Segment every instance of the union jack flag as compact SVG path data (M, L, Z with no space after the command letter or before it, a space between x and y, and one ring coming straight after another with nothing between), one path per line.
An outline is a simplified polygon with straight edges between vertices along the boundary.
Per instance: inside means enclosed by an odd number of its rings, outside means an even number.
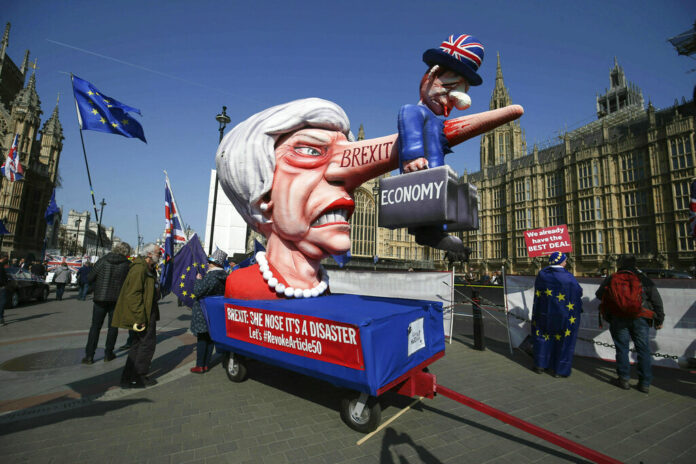
M65 259L68 266L71 270L75 272L81 267L84 260L89 260L89 256L78 257L70 256L62 256L46 255L47 265L47 272L54 272L56 268L62 264L62 260Z
M690 190L690 213L689 218L690 236L696 241L696 178L692 182Z
M476 41L477 40L471 36L464 33L456 38L452 35L440 45L440 49L459 60L465 59L474 64L476 69L481 65L484 49L482 44Z
M160 288L163 296L170 292L172 281L172 259L174 255L174 243L186 243L187 239L184 232L179 214L169 181L165 171L165 232L164 251L163 255L164 259L164 264L160 280Z
M174 197L171 188L168 177L167 176L165 184L165 240L171 236L174 242L183 243L187 240L183 229Z
M12 145L4 163L0 168L0 169L5 177L12 182L20 180L24 177L24 172L19 160L17 149L18 137L18 133L14 137Z

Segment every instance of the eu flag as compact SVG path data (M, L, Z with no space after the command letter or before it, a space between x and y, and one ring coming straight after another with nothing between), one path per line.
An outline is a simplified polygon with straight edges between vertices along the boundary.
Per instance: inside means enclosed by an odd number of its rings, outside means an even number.
M207 268L207 256L196 234L194 234L189 240L176 254L173 259L172 272L172 291L186 306L191 307L196 300L193 290L197 274L205 275Z
M143 129L139 122L127 113L132 112L140 114L140 110L124 104L104 94L90 83L73 75L72 78L74 95L78 113L78 117L81 129L98 131L120 135L131 138L138 138L146 142Z
M55 199L55 189L54 189L48 206L45 213L45 217L47 225L53 225L54 219L56 213L61 212L57 205Z
M575 345L579 329L582 309L582 289L573 275L564 268L557 266L550 266L541 270L536 278L531 327L534 346L534 356L535 366L546 369L551 369L560 376L570 376Z

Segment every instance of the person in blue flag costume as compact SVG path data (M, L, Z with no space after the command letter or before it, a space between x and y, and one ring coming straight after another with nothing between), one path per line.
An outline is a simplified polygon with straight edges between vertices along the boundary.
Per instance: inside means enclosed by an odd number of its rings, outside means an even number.
M579 329L582 309L582 289L573 275L565 268L567 264L567 256L560 252L553 252L549 258L549 266L540 271L535 281L535 288L531 329L533 342L534 364L534 371L539 374L543 373L545 368L553 372L554 377L568 377L571 372L573 355Z

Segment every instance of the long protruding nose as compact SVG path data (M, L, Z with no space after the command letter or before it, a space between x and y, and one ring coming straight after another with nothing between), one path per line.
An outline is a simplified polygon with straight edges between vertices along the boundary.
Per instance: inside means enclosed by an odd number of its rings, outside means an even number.
M384 137L354 142L346 142L337 144L332 155L332 160L326 172L327 181L343 184L348 191L352 191L366 181L398 168L398 134L392 134ZM460 117L445 121L444 131L451 147L508 122L519 118L525 112L520 105L512 105L503 108Z

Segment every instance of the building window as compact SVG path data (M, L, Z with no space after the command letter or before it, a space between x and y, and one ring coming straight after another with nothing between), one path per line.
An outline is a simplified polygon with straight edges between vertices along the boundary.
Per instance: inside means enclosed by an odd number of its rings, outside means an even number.
M499 208L504 207L506 206L505 201L505 191L503 187L499 187L501 188L495 188L493 191L493 208Z
M643 229L637 228L630 228L626 230L626 241L628 252L631 254L639 254L646 253L648 249L648 236L647 232Z
M520 202L524 201L525 197L524 188L524 180L516 180L514 186L515 184L515 202Z
M502 252L503 252L502 247L502 240L494 240L493 243L493 258L496 259L500 259L503 257Z
M679 251L694 251L694 240L690 234L689 224L685 221L681 221L677 223L677 235L679 246Z
M526 226L527 230L529 230L533 228L532 211L532 209L531 208L527 208L526 211Z
M645 159L642 153L631 153L623 156L621 159L621 174L623 182L631 182L644 179L645 175Z
M515 212L516 216L516 230L521 231L525 230L526 226L525 210L518 210Z
M689 181L682 182L674 182L675 194L675 210L685 210L689 208L690 198L690 188Z
M546 197L551 198L561 196L563 193L563 178L561 173L555 172L557 173L550 174L546 176Z
M592 167L593 177L592 175L593 186L595 187L599 186L599 165L597 161L593 161L592 163Z
M500 214L502 215L497 215L493 217L494 224L493 227L493 232L496 233L501 233L503 232L505 227L506 227L506 218L505 214Z
M548 226L552 226L556 225L565 224L565 210L564 206L560 205L556 205L547 207Z
M531 199L531 183L530 179L526 179L525 182L525 199L528 201L532 200Z
M605 251L604 246L603 233L602 231L598 231L596 232L597 244L597 250L598 254L603 255Z
M580 217L582 222L588 221L592 221L595 219L594 198L584 198L580 200Z
M591 180L592 182L591 169L591 163L589 161L582 163L578 164L578 189L586 189L592 187Z
M602 218L602 202L600 197L595 197L595 215L597 220L601 220Z
M671 150L672 168L675 170L693 166L693 158L690 138L688 136L672 140L670 143Z
M637 217L647 215L647 192L643 191L636 191L634 192L628 192L623 194L624 200L624 205L625 217Z
M583 255L597 255L597 248L595 231L584 231L580 233L582 251Z
M527 257L527 249L524 237L520 238L515 238L516 244L516 256L519 258L523 258Z

